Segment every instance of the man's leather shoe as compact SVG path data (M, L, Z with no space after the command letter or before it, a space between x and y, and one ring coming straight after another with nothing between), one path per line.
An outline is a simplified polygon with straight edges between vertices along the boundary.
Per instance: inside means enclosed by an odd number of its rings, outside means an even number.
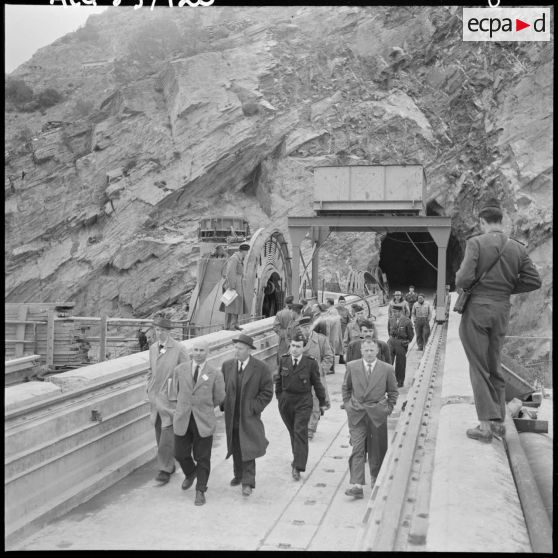
M230 482L230 485L233 486L237 486L241 484L241 479L239 478L234 477Z
M244 496L250 496L252 492L252 487L249 485L243 485L242 490L243 497Z
M355 486L351 487L345 491L345 495L352 496L356 499L362 499L363 497L363 489Z
M158 483L165 484L169 482L171 473L163 471L159 471L155 479Z
M505 432L506 432L505 426L502 422L496 421L491 421L490 424L492 433L497 435L501 437L505 436Z
M206 502L205 496L203 492L198 490L196 492L195 501L195 505L198 506L204 505Z
M195 471L192 475L185 477L185 478L182 484L182 489L185 490L189 489L193 484L195 479L196 479L196 475Z
M300 471L294 467L292 467L292 476L295 481L299 481L301 477L300 476Z
M481 430L480 425L475 428L469 429L466 432L467 437L486 443L491 443L493 436L492 431L488 430Z

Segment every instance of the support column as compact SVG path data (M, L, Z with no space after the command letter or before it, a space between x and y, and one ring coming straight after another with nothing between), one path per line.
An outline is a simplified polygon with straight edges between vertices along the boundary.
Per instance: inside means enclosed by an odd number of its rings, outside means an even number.
M293 227L289 226L289 234L292 246L292 264L291 268L292 274L291 287L292 291L291 292L294 302L299 302L300 278L300 246L306 235L308 227Z
M446 273L446 252L450 234L450 228L448 227L432 228L428 227L429 232L436 243L438 248L437 277L437 284L436 295L437 303L435 311L435 318L437 322L441 323L446 321L446 306L445 295Z
M312 286L313 296L317 298L319 287L319 250L321 246L325 241L329 233L329 227L324 227L311 227L311 237L314 244L314 249L312 259Z

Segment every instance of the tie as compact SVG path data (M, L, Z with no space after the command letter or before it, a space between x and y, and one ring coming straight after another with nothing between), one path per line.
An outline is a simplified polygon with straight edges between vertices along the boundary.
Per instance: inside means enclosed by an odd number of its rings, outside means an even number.
M370 363L369 362L367 366L368 372L368 377L370 377L372 373L372 368Z
M293 366L293 368L296 368L298 363L298 359L294 359Z
M164 346L163 344L159 344L159 351L161 352L163 350Z
M193 380L194 386L196 383L198 378L199 370L199 365L197 365L195 369Z
M239 361L239 366L238 373L239 375L242 374L243 370L243 363Z

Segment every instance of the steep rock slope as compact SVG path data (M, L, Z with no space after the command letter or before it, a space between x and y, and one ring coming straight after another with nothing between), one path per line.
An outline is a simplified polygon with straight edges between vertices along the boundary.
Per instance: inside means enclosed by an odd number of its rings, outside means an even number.
M383 164L416 163L424 165L427 176L429 213L452 216L453 233L462 249L475 224L475 211L481 198L489 193L501 199L509 215L505 224L512 235L526 243L545 280L541 291L516 298L511 325L515 332L549 331L541 319L551 298L552 186L552 43L462 43L460 7L294 7L135 10L120 7L89 18L87 26L45 47L8 77L22 79L36 91L49 87L62 93L63 102L38 111L8 103L6 115L6 301L76 300L76 313L146 316L162 307L186 301L195 283L196 255L192 251L200 216L236 213L249 219L252 229L278 226L286 231L287 215L311 215L313 167L326 164ZM370 235L331 235L323 249L321 275L328 281L334 268L344 274L351 266L364 269L378 263L381 238Z

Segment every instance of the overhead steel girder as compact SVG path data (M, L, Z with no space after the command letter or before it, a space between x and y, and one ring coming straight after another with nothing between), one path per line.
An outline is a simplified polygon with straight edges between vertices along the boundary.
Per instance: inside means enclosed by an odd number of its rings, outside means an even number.
M293 254L297 254L301 243L310 228L312 239L318 242L323 233L321 229L334 232L426 232L430 233L438 248L437 298L438 304L436 308L436 321L441 322L445 321L445 284L446 252L451 230L451 218L440 216L347 215L296 217L288 217L288 227L293 247ZM293 262L293 277L292 284L294 297L298 291L298 279L299 265L298 258L294 257ZM317 256L313 262L313 276L314 274L314 266L317 270Z

